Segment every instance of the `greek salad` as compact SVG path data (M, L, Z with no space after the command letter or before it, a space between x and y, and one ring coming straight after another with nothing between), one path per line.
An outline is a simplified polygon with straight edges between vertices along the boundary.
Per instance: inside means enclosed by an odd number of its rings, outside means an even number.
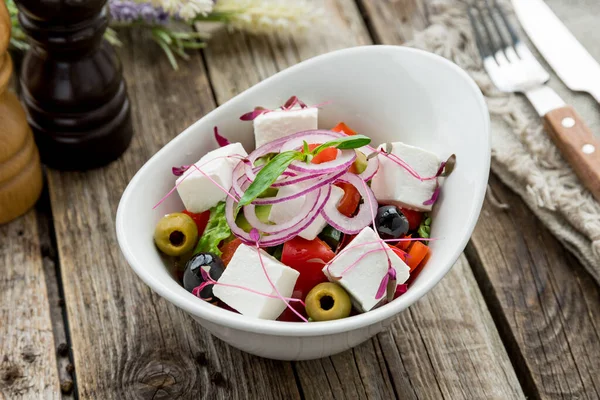
M199 298L225 310L261 319L302 322L335 320L370 311L402 295L428 261L432 218L429 214L439 195L442 181L454 168L455 156L442 162L436 154L398 141L374 146L370 138L357 132L342 122L333 127L318 128L319 106L309 106L294 96L276 110L258 107L239 118L253 124L256 149L248 154L240 143L231 143L214 128L214 135L220 147L205 155L193 165L171 168L176 178L175 186L167 196L177 191L186 209L162 217L155 227L154 238L157 248L170 259L184 288Z

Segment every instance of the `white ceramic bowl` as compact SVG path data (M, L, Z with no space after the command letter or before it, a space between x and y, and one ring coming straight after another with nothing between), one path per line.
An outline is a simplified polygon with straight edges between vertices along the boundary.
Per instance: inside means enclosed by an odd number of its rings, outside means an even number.
M366 340L389 326L396 315L431 290L451 268L465 247L477 220L485 193L490 163L489 115L482 94L468 75L454 64L436 55L413 49L391 46L369 46L341 50L310 59L273 76L242 93L199 120L169 143L143 166L126 188L119 205L116 224L119 244L128 262L141 279L157 293L187 312L214 335L239 349L268 358L290 360L315 359L344 351ZM165 214L183 209L176 192L156 210L151 209L175 184L170 167L195 163L204 153L217 147L212 134L215 124L230 141L240 141L249 152L253 149L252 123L240 121L238 117L258 105L273 107L280 105L293 94L310 104L332 101L319 112L319 127L332 127L339 121L344 121L354 129L371 137L374 144L398 140L436 152L443 160L453 152L458 156L456 169L443 185L442 193L434 209L432 236L439 239L431 244L431 259L406 293L391 303L367 313L341 320L306 324L259 320L228 312L200 300L189 293L173 279L154 245L152 236L155 224Z

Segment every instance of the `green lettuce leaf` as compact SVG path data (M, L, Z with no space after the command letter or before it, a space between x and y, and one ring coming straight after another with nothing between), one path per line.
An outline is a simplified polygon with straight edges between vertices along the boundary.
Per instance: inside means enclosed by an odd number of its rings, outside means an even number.
M215 254L220 257L222 254L218 247L221 242L229 238L232 234L225 215L225 202L221 202L216 206L210 209L210 216L206 228L197 245L194 251L194 255L203 252L210 252Z

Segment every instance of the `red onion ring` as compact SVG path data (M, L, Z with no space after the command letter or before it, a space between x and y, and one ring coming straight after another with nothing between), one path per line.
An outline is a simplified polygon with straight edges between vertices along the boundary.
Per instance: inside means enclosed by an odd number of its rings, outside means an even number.
M297 231L298 227L317 206L323 190L315 190L307 194L302 206L294 217L284 223L276 224L267 224L260 221L256 214L256 207L254 204L250 204L243 207L244 215L251 226L264 233L272 234L286 231L292 228ZM322 189L327 191L327 187Z
M351 173L347 173L338 180L344 182L349 183L356 188L364 200L363 204L360 205L358 213L353 217L347 217L339 212L336 204L326 204L321 213L328 223L336 229L348 234L358 234L362 229L371 224L375 216L371 213L371 209L377 211L377 202L372 191L360 177ZM371 203L375 207L370 207Z
M279 232L262 237L260 243L262 247L271 247L276 246L285 242L296 236L313 222L322 211L329 199L331 191L331 186L327 186L319 189L319 196L314 207L305 218L303 221L295 226ZM240 239L246 244L255 245L255 241L250 234L241 229L235 222L234 211L236 204L230 195L226 201L226 207L225 211L228 224L233 234Z
M256 198L256 199L252 201L252 204L257 205L268 205L280 203L298 198L322 187L331 184L335 181L341 178L347 171L342 171L335 174L330 174L322 179L317 181L313 184L302 190L289 196L277 197Z
M378 171L380 164L378 156L377 156L368 160L367 164L367 168L360 174L358 176L366 182L372 179L374 176Z

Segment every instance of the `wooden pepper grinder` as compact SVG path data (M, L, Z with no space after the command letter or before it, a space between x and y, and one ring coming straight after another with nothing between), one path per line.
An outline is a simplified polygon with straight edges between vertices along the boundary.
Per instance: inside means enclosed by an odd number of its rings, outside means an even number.
M17 97L12 93L6 90L13 69L11 57L7 51L9 42L11 24L7 9L3 1L0 4L0 224L6 223L27 211L36 201L41 193L42 185L42 174L38 151L34 141L32 132L27 123L26 115Z
M21 75L22 99L28 112L30 122L44 163L56 169L82 170L102 166L119 157L129 145L132 135L130 116L130 105L118 58L112 48L103 38L108 22L105 6L106 0L17 0L20 23L32 42L32 47L24 57Z

